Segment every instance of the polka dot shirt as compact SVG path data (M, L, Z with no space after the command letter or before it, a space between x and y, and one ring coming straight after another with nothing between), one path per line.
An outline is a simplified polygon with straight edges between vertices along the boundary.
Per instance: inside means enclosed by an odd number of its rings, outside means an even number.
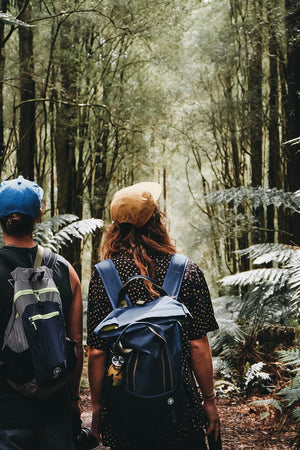
M205 422L204 412L201 406L201 399L196 386L191 366L189 341L204 337L208 332L218 328L214 315L207 285L203 273L195 263L189 260L184 277L178 299L182 303L186 305L193 318L185 324L181 333L182 343L182 353L184 381L187 397L187 411L184 423L178 424L175 431L168 438L168 442L179 445L202 429ZM96 270L92 276L89 288L87 327L88 334L87 342L90 347L101 350L106 350L109 356L106 361L109 367L111 359L111 342L100 338L93 333L96 326L111 312L112 308L99 274ZM129 449L131 444L122 438L110 417L110 410L104 404L100 419L100 430L102 437L103 445L112 447L127 446ZM122 283L132 276L140 273L132 257L123 253L112 258L120 277ZM128 294L133 304L139 299L147 302L151 301L151 297L142 280L137 280L129 285ZM152 257L155 264L155 278L160 286L162 285L172 256L160 255Z

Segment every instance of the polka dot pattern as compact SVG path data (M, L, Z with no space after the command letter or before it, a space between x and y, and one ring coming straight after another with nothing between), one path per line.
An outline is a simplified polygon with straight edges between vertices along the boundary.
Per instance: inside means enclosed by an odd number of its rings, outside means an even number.
M204 412L201 406L201 400L194 379L191 367L190 354L190 340L198 339L205 336L208 332L218 328L214 315L207 285L203 273L195 263L189 260L182 284L178 300L186 306L194 318L183 324L181 333L182 343L182 357L184 380L187 396L186 418L183 423L176 426L176 430L168 437L168 441L177 445L184 443L185 439L201 430L205 422ZM99 274L96 270L92 275L89 288L88 315L87 323L88 333L87 341L88 345L94 348L107 351L111 355L111 342L104 340L93 334L95 327L111 312L112 308ZM105 405L101 412L100 429L104 445L115 447L127 445L130 449L130 444L124 440L114 425L114 421L110 416L110 412ZM130 277L140 273L133 259L125 253L112 258L123 284ZM132 303L136 304L137 300L151 301L151 297L142 280L137 280L129 286L128 294ZM160 255L153 257L155 265L155 278L160 286L162 285L172 256ZM108 364L112 358L108 357Z

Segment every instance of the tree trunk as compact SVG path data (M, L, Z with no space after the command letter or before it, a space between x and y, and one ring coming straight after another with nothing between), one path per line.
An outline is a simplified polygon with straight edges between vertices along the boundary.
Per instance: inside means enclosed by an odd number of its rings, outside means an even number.
M263 110L262 87L263 74L262 65L262 36L261 23L262 5L261 0L255 0L252 4L253 11L252 12L255 25L251 37L252 51L248 68L248 84L249 106L249 138L251 158L252 182L253 187L263 186L263 147L262 143L263 129ZM259 207L254 212L256 216L259 228L265 229L265 220L263 207ZM252 241L255 243L263 241L267 238L264 232L254 231L252 235Z
M280 76L279 69L278 46L276 36L276 32L272 18L272 12L271 7L273 4L269 6L268 16L269 26L269 62L270 66L269 79L269 160L269 187L281 189L283 188L283 169L281 151L281 146L279 129L280 125L279 97L280 93ZM278 236L274 230L279 228L276 217L276 210L274 205L269 205L267 212L267 227L268 231L267 238L268 242L273 242L278 241Z
M5 49L3 45L0 49L0 173L1 175L3 165L3 161L5 152L4 135L4 123L3 110L4 106L3 99L3 85L5 65ZM2 0L0 4L1 11L5 14L7 10L8 0ZM0 40L2 43L4 36L4 23L0 21Z
M34 170L34 161L36 149L36 138L35 115L36 108L35 105L35 89L34 72L33 49L33 33L32 28L22 27L19 27L19 55L20 67L19 71L20 77L20 100L19 139L19 143L17 151L17 166L18 172L26 178L33 180L35 175ZM27 23L31 18L31 5L29 2L20 19ZM18 0L18 5L21 10L24 1Z
M78 68L76 64L76 52L79 36L75 25L73 26L71 21L67 21L61 28L60 45L60 55L61 91L57 97L62 101L57 109L56 114L55 149L57 184L57 207L59 214L71 213L77 215L81 220L82 216L82 198L83 192L82 165L78 159L76 138L78 126L78 113L77 106L72 104L77 97ZM71 247L63 250L63 254L73 265L79 276L81 276L81 245L80 241L76 240Z
M287 133L286 134L287 140L291 140L300 136L300 99L299 95L300 87L300 43L299 34L300 12L300 6L298 0L285 0L286 10L287 54L287 76L288 94L286 104ZM300 190L300 145L290 145L285 147L287 150L287 181L286 186L287 190L292 191ZM300 214L294 214L290 217L289 224L289 231L293 236L291 241L297 245L300 245Z

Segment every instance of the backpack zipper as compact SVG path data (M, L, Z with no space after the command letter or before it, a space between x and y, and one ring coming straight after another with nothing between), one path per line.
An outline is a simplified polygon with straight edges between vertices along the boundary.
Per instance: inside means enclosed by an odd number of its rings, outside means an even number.
M14 297L14 303L20 296L25 295L35 295L38 301L40 300L40 295L46 293L50 292L54 292L59 293L58 289L55 287L46 287L48 288L43 288L39 290L27 289L22 290L17 292Z
M45 320L50 319L54 317L59 315L60 314L59 311L54 311L43 315L41 314L39 314L29 317L29 320L33 326L36 331L37 329L37 325L36 327L35 321L40 320Z

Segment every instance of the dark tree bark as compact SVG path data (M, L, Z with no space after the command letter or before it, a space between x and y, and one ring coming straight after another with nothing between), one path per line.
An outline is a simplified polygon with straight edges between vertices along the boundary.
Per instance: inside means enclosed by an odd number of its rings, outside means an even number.
M269 135L269 187L283 189L284 169L282 161L280 135L279 131L281 114L279 102L280 96L280 85L279 54L278 42L277 42L275 26L272 15L273 2L269 7L268 15L269 29L269 62L270 66L269 79ZM274 229L279 227L275 222L275 209L274 205L269 205L267 212L267 224L268 234L267 236L268 242L274 242L275 236ZM278 236L281 243L282 241L282 236Z
M263 139L263 109L262 86L263 75L262 64L263 45L262 40L261 15L263 10L262 0L256 0L252 2L253 29L251 36L251 45L250 62L248 68L248 84L249 106L249 138L251 158L252 186L257 187L263 185L263 147L262 143ZM254 212L260 229L265 229L265 218L263 208L259 207ZM266 236L264 231L254 231L252 234L252 240L254 243L266 240Z
M3 85L5 65L5 47L1 45L0 52L0 173L1 175L3 165L3 161L5 152L4 135L4 124L3 109L4 105L3 100ZM1 0L0 7L1 11L5 13L7 10L8 0ZM4 37L4 23L0 21L0 42L2 42Z
M57 209L60 214L70 213L82 218L83 173L83 169L76 141L78 126L78 107L74 105L74 101L77 97L77 92L78 72L76 62L76 46L79 36L76 30L76 26L71 25L73 24L67 20L61 30L59 56L60 60L61 90L56 97L63 102L57 107L56 114L55 145L56 173L57 173ZM81 245L80 241L75 240L72 246L63 250L63 254L73 265L79 276L81 276Z
M17 164L18 172L26 178L33 179L35 175L34 170L34 161L36 149L36 137L35 114L36 110L35 103L35 89L34 72L33 49L33 33L32 28L23 27L19 27L19 53L20 67L19 71L20 77L20 108L19 131L19 143L17 151ZM26 8L20 17L21 20L27 23L31 18L31 6L29 2ZM18 5L21 10L24 1L18 0Z
M300 98L299 94L300 88L300 39L299 35L300 19L300 3L296 0L286 0L286 21L287 43L287 77L288 93L286 101L286 136L287 140L291 140L300 136ZM289 191L295 191L300 189L300 145L288 145L284 147L287 153L287 166L286 189ZM300 245L300 214L294 214L289 221L289 232L293 235L292 240L295 244Z
M256 187L262 185L262 129L263 123L262 110L263 106L262 97L262 40L261 31L258 25L252 40L253 50L249 66L249 79L248 83L249 101L249 129L251 157L252 175L252 186Z

